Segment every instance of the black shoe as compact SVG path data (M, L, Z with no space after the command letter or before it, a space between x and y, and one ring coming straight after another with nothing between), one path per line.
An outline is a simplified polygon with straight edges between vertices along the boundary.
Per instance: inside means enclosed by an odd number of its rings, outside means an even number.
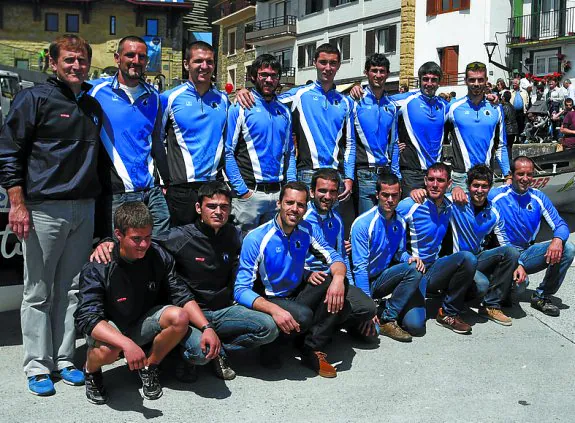
M226 357L220 355L212 360L212 365L215 373L218 378L225 380L232 380L236 377L236 373L230 366L228 362Z
M103 377L101 369L99 371L92 373L87 373L85 369L84 370L85 385L86 391L86 395L87 399L90 403L98 405L105 404L108 399L106 390L103 384Z
M185 383L191 383L196 382L198 378L198 374L196 365L183 358L179 358L176 363L175 368L175 376L178 381Z
M146 399L153 400L160 398L163 394L163 391L159 381L159 370L157 365L151 365L145 368L138 370L138 373L142 381L143 394Z
M560 311L558 307L553 304L550 299L546 298L540 298L533 295L531 298L531 307L536 309L542 312L547 315L551 316L556 317L560 315Z

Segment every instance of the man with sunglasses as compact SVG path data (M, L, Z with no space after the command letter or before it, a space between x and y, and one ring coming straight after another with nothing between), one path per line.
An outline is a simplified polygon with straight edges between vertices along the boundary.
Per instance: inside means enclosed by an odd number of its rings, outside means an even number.
M156 184L156 168L159 172L164 185L170 182L166 153L160 136L161 130L161 110L159 94L153 87L144 81L144 74L148 60L147 46L144 40L136 36L127 36L119 41L117 52L113 54L119 70L115 76L93 81L89 94L101 104L104 112L102 129L100 134L102 144L107 153L104 165L107 175L102 181L105 195L103 209L105 216L105 235L111 236L113 231L113 216L116 209L123 203L129 201L142 201L147 205L154 219L153 233L157 235L169 227L170 215L161 187Z
M237 226L246 232L275 217L282 182L295 180L295 154L291 128L291 111L277 100L275 93L280 81L281 73L281 64L274 55L264 54L257 57L250 67L250 77L255 87L251 92L255 100L254 108L246 109L237 104L231 107L228 116L225 146L225 164L226 174L238 198L232 206Z
M507 152L507 141L502 108L487 101L484 94L487 81L487 70L485 64L478 62L474 62L467 65L465 75L465 81L468 88L468 94L451 105L447 115L447 132L452 128L454 133L453 152L453 184L462 189L457 195L454 190L454 200L457 201L466 194L462 191L466 188L467 173L471 167L481 163L491 168L491 162L494 154L504 177L510 178L509 158Z
M211 361L216 375L219 379L230 380L237 376L228 361L226 352L256 347L273 341L278 335L278 330L272 317L233 303L232 295L235 275L238 266L241 243L239 232L228 220L231 209L232 194L225 183L217 181L210 181L198 188L198 201L195 206L198 219L192 224L175 227L154 238L155 242L172 255L175 260L175 268L179 282L188 285L182 289L191 291L194 298L189 307L191 334L186 342L186 348L182 351L183 359L178 361L176 367L176 377L183 382L193 382L197 377L196 365L204 365ZM105 263L111 261L110 243L103 243L98 246L90 259Z

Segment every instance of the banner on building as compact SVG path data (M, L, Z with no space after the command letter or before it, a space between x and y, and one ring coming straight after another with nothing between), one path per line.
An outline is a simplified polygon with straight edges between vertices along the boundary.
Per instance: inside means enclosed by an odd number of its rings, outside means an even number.
M161 38L156 36L145 36L144 39L147 45L148 51L148 62L147 71L149 72L160 73L161 71L162 56L161 51Z

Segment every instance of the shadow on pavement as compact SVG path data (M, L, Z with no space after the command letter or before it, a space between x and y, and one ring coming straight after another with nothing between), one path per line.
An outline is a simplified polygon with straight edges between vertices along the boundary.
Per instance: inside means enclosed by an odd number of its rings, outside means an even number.
M2 322L0 326L0 347L9 346L22 345L22 339L20 321L20 310L14 310L0 313L0 321Z

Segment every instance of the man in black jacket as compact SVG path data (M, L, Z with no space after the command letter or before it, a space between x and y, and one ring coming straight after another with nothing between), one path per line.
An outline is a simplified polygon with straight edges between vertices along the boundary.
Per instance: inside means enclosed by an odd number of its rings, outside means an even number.
M24 293L21 310L21 321L24 355L24 371L28 379L28 388L31 393L44 396L55 394L51 373L72 385L81 385L85 382L82 372L72 366L75 346L74 311L76 307L79 273L91 251L94 220L94 198L101 192L96 170L102 117L102 109L96 100L85 94L92 86L85 83L90 70L91 48L86 41L75 35L62 35L50 45L50 65L56 76L45 83L23 91L17 95L0 133L0 185L7 190L10 202L9 222L12 230L24 244Z
M191 319L197 324L207 326L207 322L200 313L186 284L178 281L174 269L174 260L169 254L151 240L153 218L146 206L140 202L126 202L118 208L114 217L115 233L118 243L113 246L111 260L106 264L92 262L85 264L80 277L79 305L75 314L77 328L85 335L88 348L85 369L86 393L88 401L95 404L104 404L108 399L103 385L102 366L113 363L122 351L131 370L137 370L142 380L144 397L151 400L159 398L163 393L158 377L158 365L175 346L186 337L185 342L190 338L188 324ZM140 346L153 342L149 354L145 354ZM217 338L215 332L207 337Z
M192 292L199 311L209 324L205 326L215 329L217 335L215 344L208 344L201 338L202 332L193 331L183 353L187 361L179 361L176 374L180 380L194 381L197 374L193 365L203 365L212 360L216 375L225 380L232 380L236 375L226 359L226 351L238 350L260 346L272 342L278 335L278 329L273 319L268 315L233 303L232 294L236 271L238 266L241 241L239 232L228 220L231 208L231 192L223 182L213 181L202 185L198 191L198 202L195 206L199 218L192 224L172 228L154 239L160 245L168 251L175 259L175 269L178 275ZM101 243L92 256L93 260L105 262L109 260L111 243ZM195 325L191 322L197 329L205 325ZM220 353L213 356L214 351Z

